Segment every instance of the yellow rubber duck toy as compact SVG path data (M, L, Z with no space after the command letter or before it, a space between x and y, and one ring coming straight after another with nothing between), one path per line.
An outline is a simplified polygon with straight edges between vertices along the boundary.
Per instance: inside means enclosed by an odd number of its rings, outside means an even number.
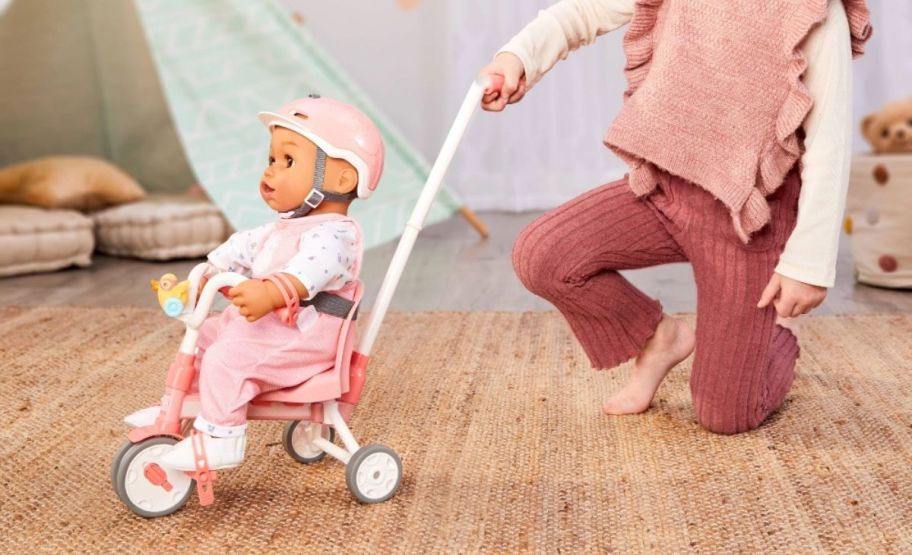
M178 282L175 274L171 273L166 273L157 280L150 280L152 290L157 292L158 301L163 310L168 316L175 317L181 314L188 301L189 281Z

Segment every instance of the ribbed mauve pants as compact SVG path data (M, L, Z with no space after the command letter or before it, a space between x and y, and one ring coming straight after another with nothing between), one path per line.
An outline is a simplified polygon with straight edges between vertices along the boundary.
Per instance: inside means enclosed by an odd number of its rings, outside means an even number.
M663 175L655 192L641 199L630 192L625 178L590 191L538 218L521 232L512 252L515 271L527 289L553 303L562 312L595 368L612 368L637 355L654 332L663 314L661 304L632 286L618 271L689 260L693 267L697 288L696 345L690 384L694 412L699 424L714 432L729 434L754 429L781 404L792 383L799 350L794 334L777 324L773 306L761 310L756 306L796 221L800 174L794 168L769 200L772 222L754 235L747 246L736 235L729 210L703 189L671 175Z

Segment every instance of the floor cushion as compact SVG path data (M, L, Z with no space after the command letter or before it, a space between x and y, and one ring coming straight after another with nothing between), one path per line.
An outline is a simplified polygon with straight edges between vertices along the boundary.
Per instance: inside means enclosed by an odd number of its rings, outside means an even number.
M78 212L70 210L49 210L41 208L15 205L0 205L0 276L5 276L55 270L73 265L86 266L90 265L94 242L91 219Z
M54 209L58 208L84 210L92 210L138 200L146 194L132 177L109 162L93 157L53 156L33 160L0 169L0 201L13 204L22 204Z
M865 154L855 156L853 160L850 188L847 202L845 228L851 239L851 247L858 281L866 284L897 288L912 288L912 154L887 154L881 155Z
M153 197L138 202L121 205L92 214L95 224L96 250L108 254L154 260L163 260L204 256L224 241L230 233L230 228L215 205L207 201L185 197Z

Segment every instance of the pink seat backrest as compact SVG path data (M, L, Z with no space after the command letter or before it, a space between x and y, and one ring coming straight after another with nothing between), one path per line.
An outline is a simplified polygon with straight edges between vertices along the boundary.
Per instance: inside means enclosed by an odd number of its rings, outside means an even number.
M350 374L349 370L356 333L353 317L360 303L363 291L363 286L359 280L353 283L353 290L352 297L353 305L340 330L334 367L314 376L305 382L297 386L265 393L257 397L256 402L308 403L328 401L336 399L350 389Z
M352 298L353 304L352 308L341 328L340 333L335 364L335 368L341 382L341 391L344 395L349 389L350 385L349 369L356 336L356 325L353 319L354 315L359 308L363 293L363 285L360 280L356 280L354 291Z

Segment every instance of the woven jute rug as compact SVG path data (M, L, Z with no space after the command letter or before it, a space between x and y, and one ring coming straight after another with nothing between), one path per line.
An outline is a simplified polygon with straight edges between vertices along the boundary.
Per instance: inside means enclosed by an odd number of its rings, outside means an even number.
M360 506L346 490L343 466L330 458L310 467L296 463L280 447L281 423L253 423L245 465L220 475L215 506L200 507L195 496L179 513L150 521L128 513L110 486L110 458L126 438L121 416L156 402L183 328L157 312L123 308L0 308L0 531L2 552L343 552L347 553L534 552L909 552L912 548L912 315L808 318L796 383L783 409L758 430L737 436L718 436L702 430L692 418L687 382L690 361L671 373L647 414L611 418L600 414L600 402L623 383L631 367L594 373L557 313L440 313L392 314L385 323L371 363L366 393L351 422L362 443L378 442L394 447L403 459L405 474L398 496L383 505Z

